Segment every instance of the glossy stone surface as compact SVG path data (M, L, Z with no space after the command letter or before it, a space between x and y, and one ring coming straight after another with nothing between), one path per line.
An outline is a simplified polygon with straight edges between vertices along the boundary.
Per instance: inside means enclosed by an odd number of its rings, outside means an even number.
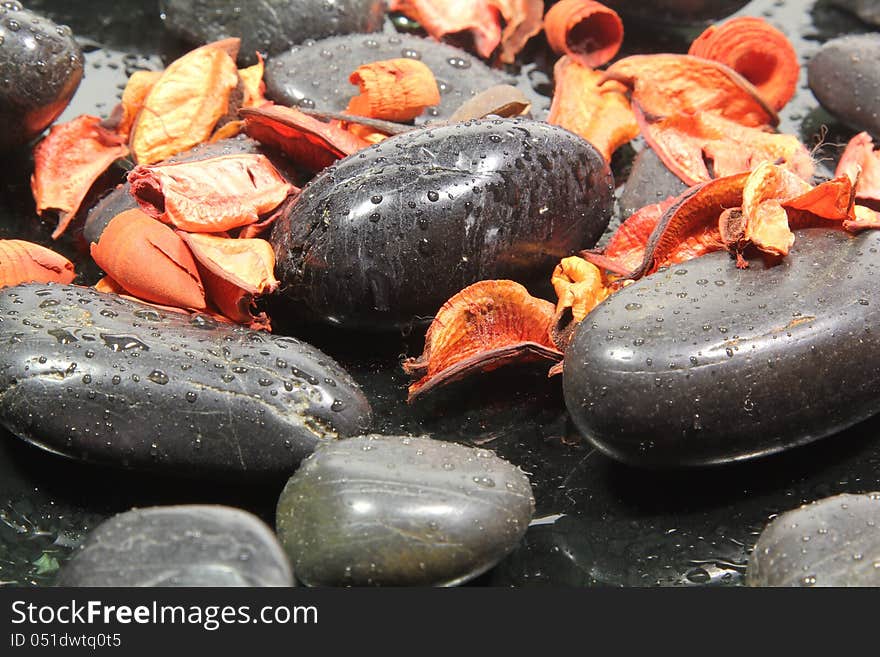
M535 503L527 476L516 467L489 452L425 438L372 435L327 444L306 460L284 489L278 503L276 529L300 581L310 585L452 585L466 581L487 570L518 544L531 518Z
M0 343L4 343L4 367L0 374L0 423L15 435L47 451L86 461L202 477L229 475L254 478L288 475L320 442L361 432L369 423L370 407L357 385L341 367L317 349L297 340L216 323L211 317L176 314L91 289L72 286L30 284L0 290Z
M865 22L876 26L880 26L880 4L875 0L831 0L832 4L853 13Z
M158 507L131 510L108 519L92 531L58 575L55 585L75 587L167 587L294 586L291 569L283 551L271 529L255 516L242 510L223 506L191 505Z
M242 64L256 63L255 51L271 56L285 51L302 42L341 34L373 32L380 29L385 15L385 4L384 0L276 0L243 3L239 0L161 0L160 5L166 28L192 45L199 45L229 37L241 37L242 45L239 60Z
M74 94L83 76L83 55L69 28L57 25L46 18L22 8L20 2L4 2L0 7L0 123L4 127L0 134L0 152L24 144L35 138L61 114Z
M271 58L265 66L266 96L279 103L327 111L343 111L350 99L359 93L358 87L348 82L349 75L361 65L381 60L408 57L420 60L432 70L441 93L441 103L435 108L429 108L415 120L417 124L427 120L448 118L466 100L492 86L512 82L511 78L486 66L482 61L460 49L431 40L404 34L355 34L324 39L295 47L291 51Z
M811 60L808 66L809 84L813 93L824 108L856 130L867 130L876 136L880 135L880 69L875 65L880 59L880 32L862 35L846 36L827 42Z
M749 0L653 0L649 2L632 2L628 0L607 0L604 4L614 9L625 19L631 19L640 21L675 25L686 24L698 24L720 20L732 14L749 3Z
M539 280L542 284L560 258L593 245L607 224L612 210L612 178L607 165L592 145L564 129L534 121L499 118L410 131L340 161L317 176L305 189L291 212L275 223L271 236L277 259L276 273L283 286L280 297L289 313L351 328L390 329L410 325L418 317L431 317L448 298L473 282L493 278L511 278L526 284Z
M636 157L619 200L621 217L625 219L643 207L661 202L670 197L675 197L684 192L688 186L669 170L651 148L645 147Z
M785 513L775 518L761 534L749 559L747 578L748 585L756 587L778 586L880 587L880 492L859 495L845 494L827 498Z
M598 307L578 329L565 355L564 388L567 407L580 431L604 453L633 464L664 467L718 463L766 455L819 439L852 425L880 411L880 384L873 367L880 354L880 301L877 297L879 233L870 230L853 238L842 231L815 229L797 232L793 252L778 265L768 268L755 259L748 270L737 270L727 253L716 253L664 270L629 286Z

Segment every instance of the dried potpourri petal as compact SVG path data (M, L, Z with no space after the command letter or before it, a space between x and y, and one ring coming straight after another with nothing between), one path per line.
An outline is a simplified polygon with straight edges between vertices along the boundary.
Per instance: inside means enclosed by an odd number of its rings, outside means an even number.
M245 132L251 137L264 144L277 147L290 157L294 163L308 168L314 172L320 171L340 159L367 147L370 143L333 123L325 123L305 114L294 108L273 105L257 108L244 108L239 111L245 122Z
M402 13L419 23L434 39L441 40L445 35L466 32L471 34L476 51L483 58L489 58L501 41L501 28L497 10L486 0L390 0L389 11Z
M358 67L350 76L349 81L359 86L360 94L352 98L348 104L347 111L357 115L399 122L409 121L420 115L428 107L440 103L440 92L431 69L419 60L407 58L394 59L374 62Z
M778 116L760 95L756 88L736 72L721 63L687 55L671 54L632 55L616 62L605 71L606 79L619 81L631 88L633 101L638 104L646 115L660 118L675 115L713 113L745 126L756 127L778 124Z
M501 36L501 48L499 58L502 63L507 64L514 63L516 56L523 48L528 40L542 30L543 22L544 2L540 0L489 0L489 4L498 8L504 20L505 24Z
M545 31L549 45L558 54L564 54L585 67L599 67L612 60L619 50L623 40L624 29L622 21L616 12L602 4L591 0L561 0L549 9L544 18Z
M219 232L255 223L264 215L272 212L296 189L282 177L268 159L262 154L238 154L176 164L141 165L132 170L128 176L132 194L145 212L159 220L190 232Z
M531 108L531 103L521 90L511 85L502 84L493 86L467 100L458 107L449 118L449 122L460 122L484 118L490 115L494 115L507 118L521 116L528 114Z
M825 220L838 221L853 220L856 195L856 184L848 175L844 174L822 183L798 196L782 200L781 204L788 212L790 223L796 225L799 215L806 213Z
M105 127L114 130L124 139L128 139L132 127L143 106L145 100L150 91L162 75L162 71L136 71L130 76L123 93L120 104L115 108L112 116L104 122Z
M858 180L856 187L856 198L860 200L873 201L880 201L880 149L874 150L873 140L867 132L861 132L853 137L849 142L841 157L834 176L848 175L852 180Z
M190 251L184 242L171 228L152 218L138 208L120 213L109 222L98 242L90 246L92 258L115 282L135 297L163 305L200 310L206 309L205 294L195 262Z
M257 52L258 62L250 67L237 70L243 89L242 107L258 107L270 102L264 97L265 87L265 83L263 82L264 66L264 58Z
M59 215L58 225L52 234L54 240L62 234L76 214L90 188L112 163L129 154L122 138L102 126L100 118L83 114L70 122L53 126L48 135L34 148L34 172L31 179L31 186L38 214L42 214L48 210L57 211Z
M564 55L554 66L555 91L547 122L566 128L593 144L608 162L616 149L636 137L640 131L624 86L613 82L602 84L603 74L580 64Z
M551 282L558 299L551 334L551 338L556 347L564 351L571 339L574 329L595 307L609 296L612 291L601 271L597 266L580 257L574 256L562 259L553 272Z
M446 302L437 314L426 334L425 349L420 357L407 359L403 364L404 370L413 377L420 377L409 388L409 401L437 387L462 378L476 371L489 371L512 362L526 362L536 360L561 361L562 354L551 341L550 332L556 310L551 302L531 297L522 285L510 280L489 280L476 283L462 290Z
M688 54L717 61L730 66L755 86L763 98L777 111L785 106L795 93L800 70L796 51L785 35L762 18L752 17L737 17L720 24L708 27L691 45Z
M710 112L694 114L676 114L651 121L637 104L634 108L643 136L666 166L682 180L691 185L749 170L764 161L783 161L786 167L805 180L812 178L814 163L808 150L795 136L775 133L741 125ZM712 171L707 167L707 162L712 162Z
M228 39L203 46L188 53L170 64L148 92L132 129L131 138L131 149L138 164L153 164L205 141L210 137L217 123L227 112L231 93L239 83L238 71L235 64L235 56L240 40Z
M30 282L46 283L50 282L71 283L75 277L74 265L63 256L43 246L22 240L12 239L0 239L0 287L13 286Z
M851 220L845 220L843 226L847 231L856 232L866 229L880 229L880 212L875 211L870 208L859 205L854 206L854 213L855 219Z

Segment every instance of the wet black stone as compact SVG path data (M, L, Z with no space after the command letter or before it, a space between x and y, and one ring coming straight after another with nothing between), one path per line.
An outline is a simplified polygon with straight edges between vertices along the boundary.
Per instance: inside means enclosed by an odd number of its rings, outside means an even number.
M854 14L867 23L880 27L880 4L875 0L831 0L832 4L848 11Z
M381 28L385 14L385 0L337 0L330 2L323 0L264 0L260 2L242 2L238 0L162 0L160 4L166 28L192 45L199 45L229 37L241 37L242 45L238 60L243 64L256 63L256 52L271 56L285 51L302 42L337 35L375 32Z
M564 387L567 407L580 431L602 451L628 463L652 466L672 466L716 463L762 456L821 438L859 422L880 410L880 383L874 373L874 360L880 356L880 335L876 333L880 303L876 297L880 235L872 231L853 237L841 231L815 229L799 232L792 253L777 266L767 268L757 259L748 270L737 270L727 253L712 254L665 270L631 285L600 305L578 329L565 356Z
M186 505L136 509L115 516L103 522L88 535L73 557L58 574L55 585L75 587L166 587L293 586L293 579L288 561L274 534L268 526L252 514L235 508L209 505Z
M346 108L350 99L359 93L358 87L349 83L349 76L358 67L375 61L405 57L418 58L432 70L441 92L441 103L435 108L429 108L415 120L417 124L436 119L447 119L465 101L478 93L498 84L517 84L512 78L489 68L479 59L457 48L438 42L409 35L354 34L325 39L297 46L287 53L273 57L267 63L264 77L267 97L279 103L327 111L341 111ZM543 118L539 113L532 112L536 117Z
M880 32L838 38L827 42L811 60L808 66L809 85L814 95L826 110L856 130L866 130L876 136L880 136L880 70L876 65L880 58Z
M23 145L36 137L58 117L69 103L83 76L83 55L70 30L23 8L20 3L11 1L0 4L0 121L4 129L0 132L0 151Z
M4 346L4 367L0 375L0 424L24 440L53 453L91 462L199 477L234 475L246 478L286 476L322 441L362 432L370 418L369 405L355 382L333 360L304 342L218 323L209 317L181 315L80 287L31 284L0 290L0 341Z
M747 574L748 585L758 587L808 587L812 586L845 587L880 586L880 492L859 495L845 494L827 498L785 513L774 519L761 534L749 559Z
M559 259L594 244L609 221L612 205L612 178L607 165L591 144L563 129L533 120L497 119L415 130L395 137L345 159L321 173L305 189L291 212L277 221L270 236L277 256L277 274L283 285L277 297L289 314L346 327L389 329L410 325L417 318L431 317L447 299L471 283L488 278L512 278L526 284L545 281Z
M490 452L431 439L376 435L353 438L322 446L290 480L279 498L276 523L278 534L300 581L310 585L451 585L461 583L486 571L517 545L527 527L535 505L528 479L522 471Z
M618 12L624 19L672 25L678 25L683 23L700 24L720 20L732 14L749 3L750 0L653 0L649 2L632 2L628 0L607 0L604 4Z
M670 171L651 148L645 147L636 157L620 198L620 211L622 218L626 218L645 206L661 202L670 197L676 197L689 187Z

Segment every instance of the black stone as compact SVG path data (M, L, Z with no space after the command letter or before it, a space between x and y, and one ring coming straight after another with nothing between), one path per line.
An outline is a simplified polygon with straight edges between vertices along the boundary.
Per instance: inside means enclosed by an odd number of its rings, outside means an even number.
M75 587L217 587L241 586L264 587L294 585L289 563L273 532L257 517L240 509L210 505L187 505L136 509L115 516L103 522L88 535L73 557L58 574L55 585Z
M248 65L256 62L256 52L271 56L285 51L302 42L337 35L374 32L381 28L385 14L385 0L337 0L330 2L323 0L266 0L244 3L239 0L162 0L160 4L166 27L189 44L198 45L230 37L240 37L242 41L239 62Z
M22 145L35 138L63 112L78 87L83 75L83 55L70 30L23 8L18 2L12 1L0 4L0 121L4 129L0 132L0 151Z
M853 13L865 22L876 26L880 26L880 4L875 0L831 0L832 4Z
M750 0L653 0L649 2L633 2L629 0L605 0L604 4L618 12L625 19L670 25L691 24L701 24L722 19L732 14L749 3Z
M677 197L689 187L670 171L651 148L645 147L635 158L630 174L625 184L619 203L621 216L625 219L643 207L661 202L670 197Z
M880 587L880 492L859 495L845 494L827 498L785 513L774 519L762 532L749 559L747 580L748 586L763 587L821 586L834 587Z
M873 230L854 237L841 231L814 229L796 233L797 240L789 256L769 269L755 259L748 270L737 270L727 253L714 253L654 274L621 291L595 309L577 330L564 359L564 389L567 407L580 431L603 452L628 463L652 466L680 466L725 462L770 454L835 433L880 411L880 384L874 366L880 354L880 300L876 297L880 235Z
M321 173L303 191L292 211L277 221L270 236L277 256L277 274L283 286L278 298L293 315L348 327L388 329L410 325L417 317L431 317L447 299L471 283L489 278L512 278L526 284L537 280L543 284L560 258L595 244L611 216L613 187L610 169L592 145L566 130L542 122L499 118L410 131L345 159Z
M880 70L876 65L880 58L880 32L842 37L829 41L817 52L808 65L808 77L810 88L817 99L826 110L855 129L868 131L875 136L880 136Z
M251 478L289 475L319 442L361 432L369 422L370 407L354 380L326 355L299 340L223 325L204 315L190 316L161 310L113 295L74 286L29 284L0 290L0 340L4 346L4 366L0 374L0 423L15 435L43 449L72 458L130 468L204 476L234 475Z
M279 537L294 567L298 580L309 585L451 585L462 583L488 570L519 543L531 518L535 504L526 474L489 451L431 439L373 435L344 440L318 449L290 480L279 498L276 522Z

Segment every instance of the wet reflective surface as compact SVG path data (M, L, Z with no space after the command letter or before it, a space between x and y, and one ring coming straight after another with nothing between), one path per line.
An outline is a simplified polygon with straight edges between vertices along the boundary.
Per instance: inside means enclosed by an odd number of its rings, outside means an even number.
M386 434L422 434L493 450L529 473L536 499L536 516L520 548L474 584L481 585L741 585L748 552L768 519L808 501L843 492L858 493L880 489L880 420L874 419L805 447L755 462L700 470L655 472L616 464L584 443L567 419L559 378L548 380L542 368L509 368L454 385L412 406L405 405L407 379L398 366L403 357L421 353L422 330L416 327L405 335L349 334L310 330L276 317L278 333L307 339L340 361L364 389L374 409L373 431ZM218 503L249 509L271 524L281 485L233 486L128 473L70 462L44 453L3 432L0 436L0 583L47 585L86 531L113 513L155 504ZM42 0L28 6L72 27L86 50L86 78L62 120L84 113L108 114L129 73L139 68L158 68L176 53L150 3ZM823 0L780 1L754 0L738 13L765 17L789 34L804 62L826 40L843 34L869 31L869 27ZM0 237L17 237L49 245L50 226L36 221L28 184L31 167L27 153L7 156L6 175L0 194ZM825 143L845 143L853 133L821 109L807 88L804 71L797 97L782 112L781 130L795 133L811 148L824 125L828 127ZM628 26L625 52L685 51L695 31L655 30L645 35ZM536 38L523 55L535 63L524 67L525 78L546 94L550 89L546 72L553 63ZM51 246L76 260L80 283L92 284L99 272L81 254L75 234ZM625 180L636 144L614 157L616 180ZM820 150L819 157L836 157L834 147Z

